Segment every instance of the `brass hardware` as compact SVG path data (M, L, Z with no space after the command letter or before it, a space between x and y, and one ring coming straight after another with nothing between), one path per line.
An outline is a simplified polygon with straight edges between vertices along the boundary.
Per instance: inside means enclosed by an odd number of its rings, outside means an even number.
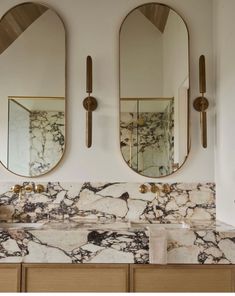
M147 193L148 191L148 187L145 185L143 184L139 186L139 192L142 193Z
M29 184L21 186L22 185L15 184L17 185L14 185L11 189L14 193L19 194L20 199L22 197L22 193L30 193L32 192L37 193L41 193L45 191L45 189L43 185L39 184L38 183L35 187L34 184Z
M203 94L206 92L206 75L205 60L205 56L203 55L201 55L199 59L199 91L202 95Z
M150 186L150 191L153 193L160 193L160 189L157 185L153 184Z
M45 189L43 185L39 184L38 183L35 187L35 191L34 189L35 193L40 193L45 192Z
M85 98L83 102L83 105L86 110L87 110L86 119L86 125L87 133L86 144L88 148L90 148L92 144L92 112L96 110L98 103L97 105L97 101L94 97L90 97Z
M162 193L167 194L171 192L171 188L169 184L166 183L161 186L155 185L157 184L151 184L150 186L150 190L147 185L143 184L139 186L139 192L142 193L147 193L149 191L153 193L158 194L161 192L164 192Z
M199 59L199 88L201 95L201 96L196 98L193 103L194 109L199 112L200 112L200 116L201 134L201 139L203 148L207 148L207 117L206 110L208 109L209 105L209 104L208 100L204 97L204 93L206 92L206 80L205 61L205 56L201 55Z
M167 184L163 184L162 188L162 192L166 194L170 193L171 191L170 185L166 183Z
M22 189L24 189L26 193L31 193L34 189L33 185L29 184L22 187Z
M17 194L21 192L22 188L22 186L17 184L15 185L11 188L11 192L12 191Z
M86 65L86 91L88 94L92 93L92 60L91 56L87 56Z
M14 185L11 189L11 191L15 192L14 193L19 195L19 199L22 199L22 193L24 189L24 186L22 186L18 184Z
M86 84L86 92L88 93L88 97L85 98L83 102L83 105L86 110L87 110L86 119L86 144L89 149L92 145L92 112L96 110L98 105L97 100L93 97L89 95L92 93L92 60L91 56L87 56L86 65L86 79L87 77Z
M172 170L176 170L180 167L179 164L180 163L173 163L172 166Z

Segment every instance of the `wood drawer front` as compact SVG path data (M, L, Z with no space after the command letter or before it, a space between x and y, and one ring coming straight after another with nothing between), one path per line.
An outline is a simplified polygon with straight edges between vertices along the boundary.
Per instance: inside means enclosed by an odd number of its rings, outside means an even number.
M70 264L23 264L23 285L22 287L24 292L124 292L128 291L128 265L124 265L118 264L114 265L102 264L80 264L76 265Z
M234 291L234 275L232 267L224 266L201 266L168 266L164 267L160 266L137 266L131 265L131 291L136 292L229 292Z
M0 292L19 292L20 290L20 281L21 265L19 264L0 264Z

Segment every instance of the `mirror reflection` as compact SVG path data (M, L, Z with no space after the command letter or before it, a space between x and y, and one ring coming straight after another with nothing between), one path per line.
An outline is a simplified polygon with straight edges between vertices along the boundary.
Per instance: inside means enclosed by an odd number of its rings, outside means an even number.
M125 161L135 172L148 177L160 177L169 175L180 168L185 161L189 152L188 121L189 66L188 32L185 23L175 11L164 5L151 3L140 6L129 13L122 24L120 32L120 141L121 151Z
M22 176L33 177L42 175L54 168L60 160L64 152L65 142L65 60L66 53L65 44L65 30L62 21L54 11L43 5L34 3L22 3L9 10L0 20L0 104L1 108L0 125L0 160L9 171Z
M64 98L14 98L9 98L8 149L8 169L17 173L30 176L36 176L43 173L56 165L64 151L64 141L65 127Z

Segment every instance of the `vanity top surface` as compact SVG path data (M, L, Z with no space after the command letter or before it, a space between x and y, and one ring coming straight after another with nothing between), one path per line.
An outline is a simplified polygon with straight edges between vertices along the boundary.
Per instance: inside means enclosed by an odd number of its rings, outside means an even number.
M54 221L34 222L36 223L13 222L0 222L0 230L9 229L37 230L47 230L51 229L62 230L92 229L98 229L115 230L128 230L132 231L136 230L153 229L155 230L160 229L173 230L186 229L194 231L198 231L209 230L220 232L235 232L235 227L227 224L220 221L204 220L199 220L167 221L167 223L160 223L156 220L147 221L141 220L130 221L116 220L105 219L107 220L83 219L77 219L75 220Z
M49 221L34 223L0 223L0 263L12 262L41 263L108 263L169 264L235 264L235 227L231 226L219 221L200 220L194 221L172 221L165 224L154 221L119 221L76 219L76 221L67 220L61 221ZM157 258L158 261L153 261Z

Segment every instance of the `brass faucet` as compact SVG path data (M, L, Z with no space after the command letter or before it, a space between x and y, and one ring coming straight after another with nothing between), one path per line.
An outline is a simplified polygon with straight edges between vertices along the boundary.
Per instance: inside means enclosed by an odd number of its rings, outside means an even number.
M149 190L148 186L144 184L140 185L139 190L139 192L144 193L142 194L149 192L147 191L151 191L151 192L156 194L156 197L159 196L160 192L164 192L162 193L167 194L171 192L171 188L169 184L166 183L161 186L155 185L157 184L152 184L151 183L150 188Z
M19 194L19 198L22 199L22 196L23 186L22 186L18 184L14 185L11 189L11 192L12 190L15 194Z
M41 193L45 191L45 189L43 185L39 184L36 185L32 184L23 185L15 184L11 189L14 193L19 194L19 198L22 199L23 192L24 193L30 193L32 192L37 193Z

